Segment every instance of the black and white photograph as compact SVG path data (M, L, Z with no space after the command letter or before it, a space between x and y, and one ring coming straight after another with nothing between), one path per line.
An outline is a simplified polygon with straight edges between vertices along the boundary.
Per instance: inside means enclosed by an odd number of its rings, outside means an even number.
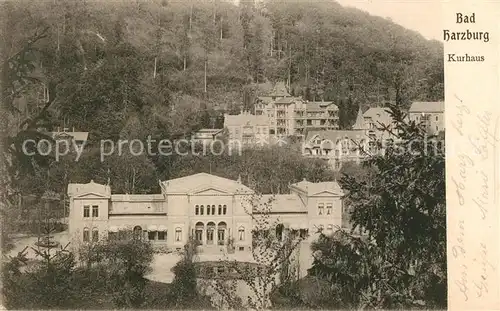
M446 178L445 173L445 59L440 4L425 1L235 0L9 0L1 2L1 170L0 175L1 309L46 309L111 310L118 309L255 310L448 309ZM459 159L465 168L473 166L473 160L465 154Z

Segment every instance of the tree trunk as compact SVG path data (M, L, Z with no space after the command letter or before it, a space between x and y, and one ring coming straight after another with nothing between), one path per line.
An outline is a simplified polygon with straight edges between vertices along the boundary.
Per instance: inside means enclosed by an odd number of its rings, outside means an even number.
M154 62L154 66L153 79L157 78L156 77L157 69L157 57L155 57Z
M289 48L289 58L288 75L288 90L290 90L291 80L291 45Z
M204 70L204 91L206 94L207 90L207 59L205 59Z
M191 33L192 27L192 19L193 5L191 4L190 8L189 23L189 34Z
M222 42L223 36L223 18L221 15L220 24L220 39Z

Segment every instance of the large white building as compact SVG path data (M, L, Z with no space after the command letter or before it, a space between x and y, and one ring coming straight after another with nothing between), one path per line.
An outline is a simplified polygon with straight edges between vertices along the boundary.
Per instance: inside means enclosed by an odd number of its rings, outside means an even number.
M312 183L306 180L290 185L290 194L256 196L254 191L240 182L204 173L200 173L180 178L160 182L161 194L132 195L124 194L112 194L109 186L92 182L85 184L69 184L68 189L70 200L69 230L72 239L77 244L105 239L122 230L131 230L150 240L153 244L174 249L181 249L191 236L200 241L202 250L207 251L211 249L218 251L225 245L232 244L236 252L250 250L252 236L251 232L255 227L254 219L260 217L259 212L270 216L273 224L280 228L284 227L304 236L308 236L321 228L327 232L342 226L343 193L337 182ZM248 203L256 200L263 203L271 202L269 210L262 210L262 205Z

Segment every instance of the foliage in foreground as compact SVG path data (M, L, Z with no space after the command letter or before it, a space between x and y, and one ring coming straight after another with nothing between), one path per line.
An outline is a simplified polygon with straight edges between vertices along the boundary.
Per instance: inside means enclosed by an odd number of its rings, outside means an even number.
M151 246L148 242L136 239L129 239L117 241L102 242L88 245L78 251L79 258L75 257L75 253L65 248L44 250L32 249L36 252L38 260L26 267L29 262L24 251L17 256L9 259L5 258L2 264L3 294L6 307L11 309L56 308L73 308L77 307L86 308L137 308L145 306L147 281L143 276L148 272L153 253Z
M394 119L392 132L400 139L393 146L389 146L384 154L373 155L363 164L367 167L375 168L378 173L362 179L345 175L340 182L343 189L347 192L345 204L351 212L350 216L353 227L351 232L338 231L333 237L321 235L320 239L312 245L315 259L310 274L328 282L334 291L332 298L323 307L337 308L446 308L447 302L446 255L445 166L443 152L435 149L435 144L429 143L434 137L427 137L428 141L424 143L425 136L422 128L413 122L406 122L403 114L397 107L391 106L391 113ZM367 234L362 236L355 235L360 231Z

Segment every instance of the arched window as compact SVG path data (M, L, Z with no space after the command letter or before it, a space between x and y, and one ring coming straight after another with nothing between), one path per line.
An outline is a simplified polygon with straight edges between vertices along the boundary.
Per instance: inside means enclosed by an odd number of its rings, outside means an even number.
M89 228L84 228L83 231L83 241L85 242L89 242L90 240L90 235Z
M210 205L207 205L207 215L210 215L211 213L211 209Z
M200 215L204 215L204 205L201 205L200 208Z
M197 222L195 226L195 238L197 241L201 243L203 238L201 237L203 236L204 224L201 222Z
M140 226L135 226L133 229L133 234L134 238L139 239L143 238L142 237L142 227Z
M227 229L227 224L224 222L220 222L218 225L218 245L224 245L226 229Z
M180 227L176 227L178 228L175 228L175 241L178 242L182 241L182 229Z
M207 225L207 244L213 244L214 242L215 222L209 222Z
M240 226L238 230L239 239L240 241L244 241L245 235L245 230L243 226Z
M212 205L212 213L210 214L215 215L215 211L216 209L215 205Z
M223 205L223 213L221 214L226 215L227 213L227 209L226 205Z
M199 205L195 205L195 215L199 215Z
M99 238L99 233L98 228L94 227L92 231L92 241L94 242L98 242Z

